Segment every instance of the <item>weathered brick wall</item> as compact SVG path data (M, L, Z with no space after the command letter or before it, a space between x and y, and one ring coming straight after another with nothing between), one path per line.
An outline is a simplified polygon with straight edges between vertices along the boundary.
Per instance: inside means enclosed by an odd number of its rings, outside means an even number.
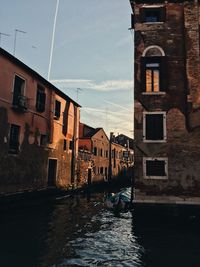
M153 194L160 194L179 195L184 194L197 195L200 187L200 167L199 160L200 148L199 143L200 131L198 128L200 125L200 111L199 106L200 102L199 61L199 30L200 12L199 1L139 1L131 1L135 17L135 120L135 175L136 187L146 193ZM168 87L166 93L161 95L146 95L142 93L141 82L140 64L142 54L146 48L151 45L156 45L161 47L168 59L167 73ZM147 111L166 111L166 117L167 138L166 143L143 143L143 112ZM163 180L147 179L143 179L143 157L168 157L168 179ZM160 4L166 6L166 22L151 24L140 23L139 14L139 9L145 4Z

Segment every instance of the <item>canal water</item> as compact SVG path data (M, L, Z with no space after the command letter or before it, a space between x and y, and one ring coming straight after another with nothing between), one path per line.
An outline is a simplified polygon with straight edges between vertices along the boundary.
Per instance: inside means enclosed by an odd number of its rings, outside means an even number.
M89 200L86 196L79 196L60 198L50 200L44 203L30 203L25 206L16 205L7 209L2 209L0 217L0 267L34 267L99 266L109 266L118 267L122 266L139 267L200 267L200 224L192 219L185 222L178 220L174 217L169 217L165 220L156 219L152 221L149 215L138 218L134 211L120 214L115 214L107 209L104 204L105 193L94 193Z

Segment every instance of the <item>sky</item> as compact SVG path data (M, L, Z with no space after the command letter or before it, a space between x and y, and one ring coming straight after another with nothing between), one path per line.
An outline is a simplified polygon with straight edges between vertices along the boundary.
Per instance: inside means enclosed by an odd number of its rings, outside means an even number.
M107 135L111 132L127 135L133 137L133 40L131 31L129 30L131 21L131 8L128 0L60 0L58 10L55 31L54 45L50 75L49 81L82 106L81 111L81 122L85 123L95 128L102 127L106 131ZM15 52L15 56L37 72L45 78L48 79L48 73L53 29L57 0L0 0L1 7L0 12L0 33L10 34L9 36L1 35L0 42L0 46L12 54ZM15 28L27 33L17 32L15 49L14 48Z

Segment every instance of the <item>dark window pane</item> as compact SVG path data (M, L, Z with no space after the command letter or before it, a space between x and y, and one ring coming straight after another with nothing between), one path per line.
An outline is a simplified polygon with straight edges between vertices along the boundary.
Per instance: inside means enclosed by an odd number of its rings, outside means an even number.
M46 95L45 92L44 88L43 88L40 86L38 86L37 91L36 106L37 111L42 112L45 110Z
M158 10L149 9L149 10L147 9L145 13L146 13L146 14L145 18L146 17L145 21L148 22L159 22L160 20L160 12L159 8Z
M97 147L94 147L94 155L97 156Z
M69 144L69 149L72 150L73 150L73 141L71 140Z
M19 103L20 96L23 96L24 94L25 80L16 75L15 77L14 84L13 100L13 105L18 105Z
M148 22L152 23L157 22L162 22L166 20L166 12L165 7L157 7L153 8L141 8L140 11L140 18L141 22Z
M10 129L10 133L9 148L9 152L15 154L19 152L19 135L20 127L16 125L14 125L12 124Z
M60 116L61 102L57 100L55 102L55 117L57 118L61 117Z
M67 149L67 141L68 140L64 139L63 150L66 151Z
M149 176L166 176L165 169L165 161L161 160L147 160L146 163L146 175Z
M163 115L161 114L146 114L146 132L145 137L146 135L146 140L163 140L164 138L163 118Z

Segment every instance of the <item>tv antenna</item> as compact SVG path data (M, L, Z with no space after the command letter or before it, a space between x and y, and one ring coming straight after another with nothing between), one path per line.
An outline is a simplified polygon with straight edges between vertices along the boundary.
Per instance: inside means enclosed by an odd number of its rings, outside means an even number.
M6 33L0 32L0 48L1 46L1 38L2 34L4 36L9 36L11 35Z
M17 38L17 34L18 32L26 34L25 33L27 32L17 29L15 29L15 33L14 42L14 46L13 55L15 56L16 42Z

